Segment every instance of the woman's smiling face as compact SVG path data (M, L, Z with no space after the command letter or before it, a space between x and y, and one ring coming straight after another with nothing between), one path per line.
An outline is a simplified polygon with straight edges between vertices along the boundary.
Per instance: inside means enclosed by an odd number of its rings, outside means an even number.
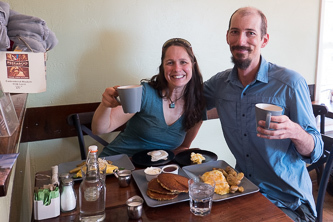
M165 57L163 61L164 74L166 79L168 83L169 88L182 88L191 80L192 76L192 69L193 65L190 58L188 54L184 48L180 46L170 46L167 50L165 54Z

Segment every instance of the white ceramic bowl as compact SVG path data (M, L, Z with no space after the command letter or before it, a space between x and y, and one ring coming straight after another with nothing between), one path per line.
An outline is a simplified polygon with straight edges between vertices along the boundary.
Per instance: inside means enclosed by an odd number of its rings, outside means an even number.
M161 168L157 167L147 167L144 171L147 181L149 181L153 179L154 178L155 178L162 172Z
M169 164L171 165L167 165L162 168L162 172L165 173L169 173L178 174L179 168L179 166L175 164Z

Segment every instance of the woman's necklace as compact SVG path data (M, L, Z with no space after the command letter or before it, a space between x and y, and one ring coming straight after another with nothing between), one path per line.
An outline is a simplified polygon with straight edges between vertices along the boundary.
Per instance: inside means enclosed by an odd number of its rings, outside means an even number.
M175 102L182 98L184 96L182 95L178 98L176 98L173 102L169 96L168 98L170 101L169 108L175 108Z

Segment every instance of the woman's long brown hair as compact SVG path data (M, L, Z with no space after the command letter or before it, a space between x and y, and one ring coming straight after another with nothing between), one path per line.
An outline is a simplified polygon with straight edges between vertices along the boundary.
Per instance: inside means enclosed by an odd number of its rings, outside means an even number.
M201 73L195 56L192 50L192 47L185 42L179 41L171 41L164 45L162 49L161 64L159 67L159 74L155 75L149 80L146 79L141 81L148 81L149 85L158 90L159 96L162 98L168 98L168 90L166 90L168 87L168 83L164 75L163 61L165 57L165 53L170 46L179 46L184 48L187 52L191 60L192 64L192 77L185 87L184 94L184 102L185 100L184 109L184 119L183 126L186 131L193 127L194 125L202 120L205 106L205 102L203 94L203 81ZM162 95L162 90L166 91L166 95Z

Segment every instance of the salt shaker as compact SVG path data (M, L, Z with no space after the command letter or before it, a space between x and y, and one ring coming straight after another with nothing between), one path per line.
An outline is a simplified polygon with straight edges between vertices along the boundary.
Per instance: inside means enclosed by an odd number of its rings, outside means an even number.
M69 176L69 173L63 173L59 174L60 183L62 184L62 181L65 179L69 178L70 174Z
M76 195L74 191L73 186L74 183L72 178L67 178L62 181L62 188L60 197L61 201L61 211L64 212L68 212L74 210L76 207Z

